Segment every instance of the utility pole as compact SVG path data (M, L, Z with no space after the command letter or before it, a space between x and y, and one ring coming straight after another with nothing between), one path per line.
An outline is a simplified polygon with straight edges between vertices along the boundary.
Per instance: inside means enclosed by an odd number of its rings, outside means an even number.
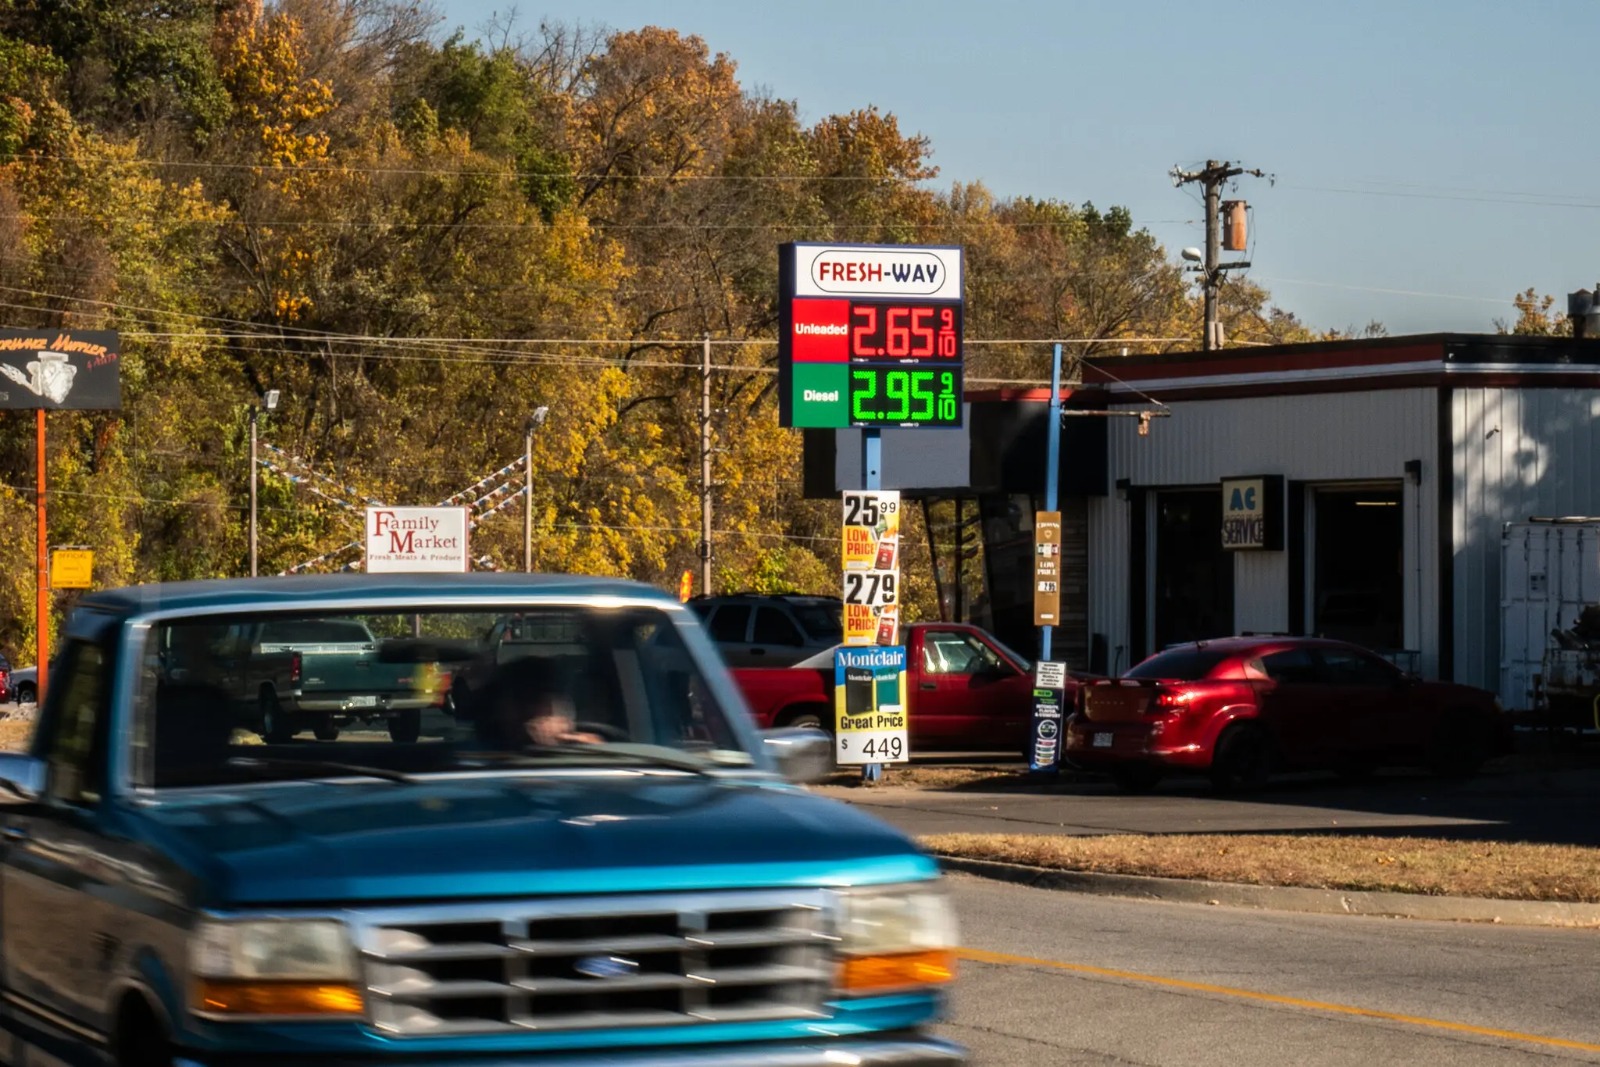
M549 413L549 407L541 405L535 408L525 422L525 445L523 458L524 476L523 494L524 498L524 573L533 573L533 548L533 442L535 431L543 425Z
M251 577L258 577L258 491L257 487L258 447L258 406L252 405L249 411L249 465L249 525L248 538L249 568Z
M1204 276L1204 314L1205 330L1202 347L1205 352L1222 348L1218 298L1223 272L1250 267L1249 261L1221 263L1220 190L1225 183L1241 175L1268 177L1263 171L1236 166L1228 162L1208 160L1202 170L1186 171L1174 166L1169 172L1176 187L1199 181L1203 185L1204 193L1206 239L1203 264L1198 269Z
M712 524L713 518L712 477L711 338L708 333L703 339L701 374L700 448L701 456L701 537L699 551L701 566L701 593L708 596L712 593Z
M251 406L249 413L250 448L249 497L249 534L248 539L250 576L258 577L258 420L263 408L268 414L276 411L281 394L278 389L270 389L260 394L258 403Z

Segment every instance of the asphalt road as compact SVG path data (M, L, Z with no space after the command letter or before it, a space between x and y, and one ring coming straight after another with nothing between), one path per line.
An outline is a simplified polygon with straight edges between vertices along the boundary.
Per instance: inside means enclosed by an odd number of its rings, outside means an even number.
M1600 932L1299 915L1089 897L955 875L950 878L967 946L950 1020L940 1032L972 1049L976 1063L993 1067L1075 1065L1206 1067L1438 1064L1454 1067L1568 1061L1600 1063L1600 1002L1596 979Z

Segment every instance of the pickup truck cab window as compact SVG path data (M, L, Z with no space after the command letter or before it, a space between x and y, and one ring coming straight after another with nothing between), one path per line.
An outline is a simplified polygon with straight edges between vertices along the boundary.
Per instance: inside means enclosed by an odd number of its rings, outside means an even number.
M140 770L142 785L160 788L361 774L363 769L388 774L460 773L512 765L548 769L671 762L695 769L750 763L678 633L659 611L554 608L498 616L411 610L346 616L284 615L261 621L184 619L153 627L149 640L162 667L145 681L141 721L149 752Z
M110 658L104 648L87 640L72 641L61 658L52 712L40 733L38 753L47 764L47 795L55 801L73 805L92 805L102 798L107 776L107 698L110 687Z
M998 653L973 635L960 631L931 631L924 636L923 653L923 670L931 674L964 675L1004 671L1010 674L1010 668Z

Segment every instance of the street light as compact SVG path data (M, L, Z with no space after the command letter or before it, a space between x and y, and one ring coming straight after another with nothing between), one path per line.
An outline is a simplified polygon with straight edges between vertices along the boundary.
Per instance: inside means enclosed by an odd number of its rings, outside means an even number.
M524 494L525 498L524 519L524 568L526 573L532 573L532 527L533 511L532 488L532 456L534 431L543 425L549 415L549 407L541 405L534 410L528 418L525 427L524 474Z
M269 413L276 411L281 394L278 389L269 389L261 395L261 406L252 405L249 414L250 435L249 520L249 551L250 573L253 578L258 575L258 528L257 513L258 493L257 489L258 469L258 417L262 406Z

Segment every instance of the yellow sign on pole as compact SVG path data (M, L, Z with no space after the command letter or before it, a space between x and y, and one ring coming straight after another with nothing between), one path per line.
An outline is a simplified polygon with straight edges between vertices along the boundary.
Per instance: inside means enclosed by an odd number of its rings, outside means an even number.
M55 589L88 589L92 587L92 577L94 553L88 549L76 549L61 548L53 550L51 558L51 586Z

